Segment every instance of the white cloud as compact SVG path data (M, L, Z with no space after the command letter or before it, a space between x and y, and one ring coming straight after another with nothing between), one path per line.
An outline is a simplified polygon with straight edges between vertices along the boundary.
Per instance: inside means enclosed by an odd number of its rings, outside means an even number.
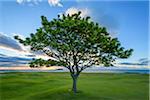
M36 5L43 0L17 0L15 1L19 4L25 4L32 5Z
M54 6L63 7L63 6L60 2L60 0L48 0L49 5Z
M45 1L43 0L17 0L15 1L19 4L27 4L31 5L32 3L32 5L37 4L40 2ZM50 6L54 6L63 7L62 3L60 1L62 0L47 0L47 1Z
M66 14L72 15L79 12L80 10L81 12L81 17L85 17L90 15L91 13L89 9L87 8L78 8L72 7L68 9L67 9L65 13Z
M22 4L24 1L25 0L16 0L17 3Z

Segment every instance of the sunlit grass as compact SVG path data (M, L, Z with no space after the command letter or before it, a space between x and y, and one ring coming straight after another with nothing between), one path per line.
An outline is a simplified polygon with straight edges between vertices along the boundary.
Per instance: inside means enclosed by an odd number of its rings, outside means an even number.
M0 87L1 85L1 95L0 93L1 100L148 100L148 83L149 85L148 75L142 74L111 74L85 73L80 75L77 86L78 84L79 93L75 94L71 92L72 82L72 80L69 73L38 73L35 72L31 73L6 73L0 74L1 76L0 83L1 81Z

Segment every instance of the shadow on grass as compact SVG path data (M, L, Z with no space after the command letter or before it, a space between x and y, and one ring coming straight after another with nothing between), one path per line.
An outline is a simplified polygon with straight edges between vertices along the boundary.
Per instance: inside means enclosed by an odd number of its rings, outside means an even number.
M89 94L88 92L80 91L77 92L79 93L73 93L70 88L68 91L68 88L62 87L64 88L59 88L51 90L43 91L39 92L41 93L35 94L26 99L31 100L114 100L114 99L107 97L103 97Z

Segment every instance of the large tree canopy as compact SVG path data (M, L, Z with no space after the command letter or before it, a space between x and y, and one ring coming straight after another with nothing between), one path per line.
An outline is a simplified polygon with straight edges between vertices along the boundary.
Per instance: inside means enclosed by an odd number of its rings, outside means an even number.
M90 17L87 17L83 18L80 16L81 12L76 13L78 14L68 15L63 14L62 16L58 15L58 18L50 21L48 21L46 17L42 16L41 17L42 21L42 25L41 27L37 29L36 33L31 33L30 36L25 39L22 39L15 35L15 39L20 40L18 41L26 46L31 46L31 50L36 51L41 51L47 55L54 58L57 63L61 64L65 67L68 68L73 78L78 76L84 69L93 65L97 65L112 66L115 59L120 58L128 58L131 54L133 50L132 49L126 50L123 48L117 38L113 38L107 31L105 27L100 26L98 23L94 23L94 22L90 20ZM47 60L48 64L49 63L53 62L51 60Z

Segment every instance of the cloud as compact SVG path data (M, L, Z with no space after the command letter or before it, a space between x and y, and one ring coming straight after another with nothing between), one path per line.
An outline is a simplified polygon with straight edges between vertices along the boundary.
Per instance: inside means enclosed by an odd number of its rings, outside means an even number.
M123 62L118 64L125 65L135 65L144 66L148 66L149 62L150 64L150 60L148 60L148 58L142 58L140 59L136 62Z
M0 33L0 47L6 48L10 48L11 49L23 51L22 47L13 39L10 37L2 33Z
M22 4L24 1L25 0L16 0L17 3Z
M118 64L125 65L144 65L146 64L137 63L127 62L123 62Z
M28 57L36 57L36 55L32 54L28 54L24 56Z
M106 9L97 9L99 10L95 9L92 9L92 14L90 15L92 19L94 22L98 22L100 26L105 27L106 27L108 32L109 32L111 36L116 36L119 30L119 25L120 27L118 17L113 15L105 10Z
M101 16L99 14L99 18L98 21L99 19L99 24L106 27L107 28L111 35L115 35L117 32L119 28L119 23L117 19L117 18L112 15L109 14L105 14Z
M79 12L80 10L81 12L81 17L85 17L90 15L91 13L89 9L87 8L78 8L72 7L68 9L67 9L65 13L66 14L72 15Z
M29 6L39 5L38 4L43 0L17 0L15 1L19 4L25 4Z
M2 49L7 51L8 53L11 52L11 55L8 56L13 56L15 55L20 57L24 57L33 58L31 57L38 58L48 59L52 58L48 56L41 52L41 53L37 51L35 52L34 52L30 50L30 46L24 46L21 44L20 44L14 39L6 35L7 34L0 33L0 48L2 48ZM4 53L0 53L0 56L4 56L5 55ZM21 36L24 40L24 36L16 34L15 35Z
M147 58L142 58L138 60L139 62L139 63L147 65L150 64L150 60Z
M17 0L15 1L19 4L25 4L32 5L30 6L36 5L45 0ZM47 0L47 1L50 6L54 6L63 7L62 3L60 1L62 0Z
M59 2L62 0L48 0L49 5L54 6L63 7L62 3Z
M1 54L0 52L0 56L5 57L6 55L5 54Z
M81 13L81 17L83 17L90 16L92 21L97 22L101 25L99 26L106 27L111 36L115 36L118 31L119 27L119 23L116 17L108 13L107 14L105 10L98 10L98 12L96 8L96 10L92 10L94 9L87 7L89 8L83 7L85 8L81 7L76 8L78 7L70 7L72 8L68 8L65 12L65 14L67 14L71 15L77 13L79 11L83 12Z
M51 58L43 55L40 55L36 54L38 55L30 54L26 54L26 55L22 57L18 56L20 57L14 56L8 56L4 54L0 53L0 67L14 67L15 66L16 67L29 65L27 64L31 61L32 61L33 58L36 59L38 58L47 59L47 60Z
M33 58L28 58L18 57L4 56L0 55L0 67L5 67L18 66L23 66L28 64L32 59Z

